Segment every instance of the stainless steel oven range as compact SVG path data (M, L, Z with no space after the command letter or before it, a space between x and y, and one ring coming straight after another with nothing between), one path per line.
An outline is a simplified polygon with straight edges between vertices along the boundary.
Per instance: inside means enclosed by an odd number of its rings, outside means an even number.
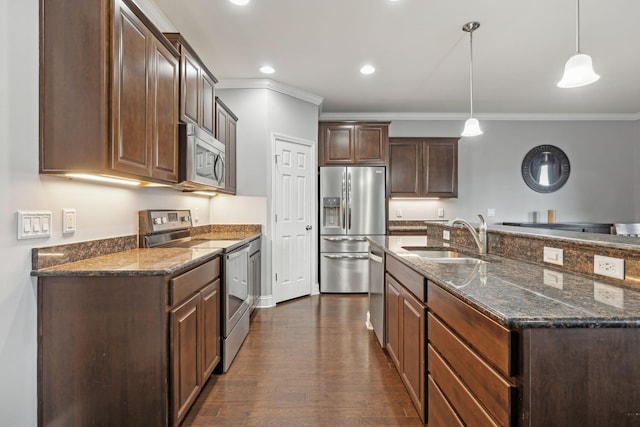
M222 371L226 373L249 332L250 308L252 301L253 293L249 288L249 258L251 242L242 243L238 240L216 240L190 237L192 224L190 210L141 210L139 214L139 246L147 248L160 247L207 248L222 248L222 272L224 279L221 292L222 298L221 302L222 360Z

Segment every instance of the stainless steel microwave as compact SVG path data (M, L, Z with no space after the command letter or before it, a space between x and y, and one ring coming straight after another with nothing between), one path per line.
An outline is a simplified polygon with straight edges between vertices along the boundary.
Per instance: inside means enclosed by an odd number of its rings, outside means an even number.
M208 189L212 187L221 188L225 187L225 147L223 143L204 130L192 124L179 124L180 157L179 180L179 187L189 190Z

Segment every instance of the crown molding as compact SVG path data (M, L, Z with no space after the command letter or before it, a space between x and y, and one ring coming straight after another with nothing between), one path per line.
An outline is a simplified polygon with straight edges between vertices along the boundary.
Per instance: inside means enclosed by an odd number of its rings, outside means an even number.
M156 26L160 31L165 32L178 32L174 26L163 12L159 8L155 2L151 0L132 0Z
M624 113L614 114L602 113L603 114L592 113L496 113L476 114L473 116L480 120L505 121L635 121L640 120L640 112L638 113ZM320 120L331 121L351 120L358 121L456 121L462 121L468 119L468 114L452 113L396 113L392 112L386 113L328 113L320 113Z
M599 114L593 113L492 113L485 114L476 114L473 116L480 120L521 121L633 121L640 120L640 113ZM393 120L397 121L406 120L408 121L465 120L469 118L469 114L443 113L320 113L320 120L348 120L365 121L369 120L382 121L386 121Z
M309 92L290 86L281 83L270 79L222 79L216 85L216 89L266 89L281 93L319 106L323 103L324 98Z

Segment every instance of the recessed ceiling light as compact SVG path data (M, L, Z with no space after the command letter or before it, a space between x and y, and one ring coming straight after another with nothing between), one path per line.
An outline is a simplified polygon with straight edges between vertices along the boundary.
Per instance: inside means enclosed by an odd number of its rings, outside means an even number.
M368 64L361 67L360 72L365 75L373 74L375 71L375 67L369 64Z
M246 5L251 1L249 0L229 0L234 4L240 6L244 6Z
M260 71L265 74L273 74L275 71L276 70L272 67L268 65L265 65L259 68Z

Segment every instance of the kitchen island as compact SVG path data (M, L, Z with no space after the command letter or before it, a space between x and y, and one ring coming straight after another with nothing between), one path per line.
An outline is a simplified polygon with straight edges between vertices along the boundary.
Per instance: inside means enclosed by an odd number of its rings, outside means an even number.
M385 282L387 309L387 349L425 422L435 425L594 426L610 425L623 426L640 425L640 365L636 362L640 349L640 292L631 286L563 270L555 266L536 264L489 254L478 256L476 251L426 236L390 236L369 241L387 253ZM445 262L419 255L413 248L454 250L470 262Z

